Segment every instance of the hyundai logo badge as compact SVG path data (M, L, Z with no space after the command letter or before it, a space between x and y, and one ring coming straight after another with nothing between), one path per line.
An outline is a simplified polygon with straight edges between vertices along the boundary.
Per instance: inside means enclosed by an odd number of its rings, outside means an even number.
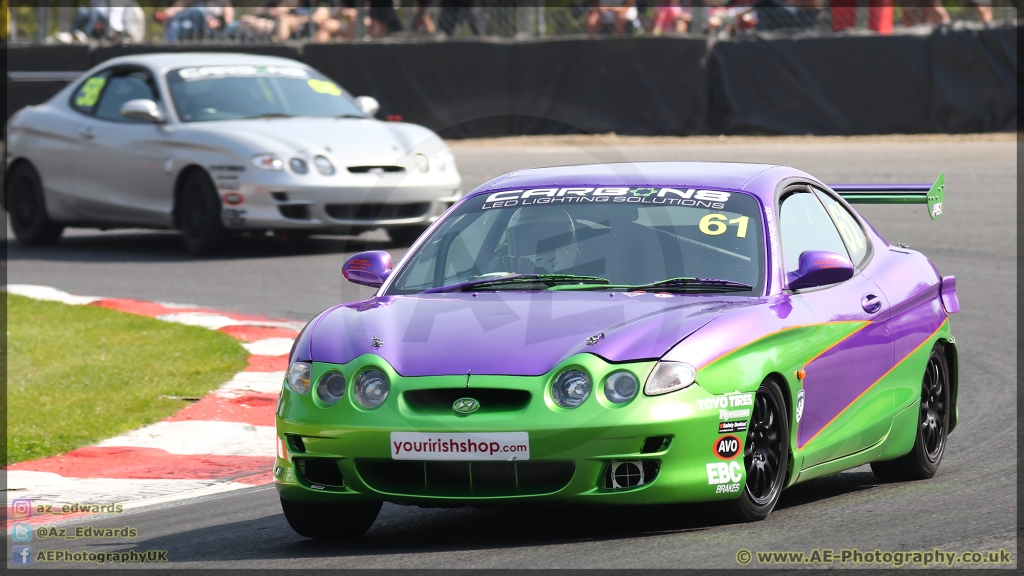
M480 408L480 404L476 399L465 397L467 398L461 398L455 401L452 407L453 411L459 414L470 414L476 411Z

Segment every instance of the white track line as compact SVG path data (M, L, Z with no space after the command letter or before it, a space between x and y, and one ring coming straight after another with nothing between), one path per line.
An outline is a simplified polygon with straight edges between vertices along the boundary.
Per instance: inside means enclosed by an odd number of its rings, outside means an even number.
M160 449L172 454L185 455L204 455L275 456L275 429L271 426L259 426L238 422L210 421L162 421L100 442L97 447L127 447Z
M39 300L54 301L72 305L84 305L104 299L99 297L85 296L76 296L52 287L35 285L19 284L9 284L4 287L5 292Z
M283 371L275 372L243 372L236 374L234 378L216 390L214 394L220 397L232 398L252 393L276 394L281 391L285 375Z

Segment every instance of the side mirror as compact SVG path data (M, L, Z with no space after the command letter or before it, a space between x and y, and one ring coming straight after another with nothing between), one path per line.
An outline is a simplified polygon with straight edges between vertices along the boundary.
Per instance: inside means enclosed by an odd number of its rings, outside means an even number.
M356 104L362 112L370 116L374 116L380 111L380 104L376 99L370 96L359 96L354 99Z
M380 287L392 271L392 260L390 254L385 251L369 251L356 254L347 260L342 269L342 273L345 279L351 282L372 287Z
M806 251L800 254L798 270L791 272L787 275L790 289L801 289L827 285L842 282L851 278L855 272L854 266L846 257L832 252L824 251Z
M136 99L125 102L120 109L120 115L126 118L153 123L163 123L166 119L161 109L153 100L145 99Z

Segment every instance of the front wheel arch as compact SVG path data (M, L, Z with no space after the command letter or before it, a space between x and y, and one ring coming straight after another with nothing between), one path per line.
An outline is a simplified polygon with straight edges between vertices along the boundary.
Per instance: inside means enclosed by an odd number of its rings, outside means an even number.
M789 455L786 476L783 483L783 490L789 487L792 481L795 477L795 456L794 451L796 430L799 423L795 421L795 406L789 380L778 372L773 372L766 375L761 382L770 379L774 380L779 387L783 395L783 399L790 421L791 427L790 432L791 438L789 444L788 451Z
M950 381L950 421L947 434L952 432L955 428L958 422L957 404L958 394L958 353L956 345L954 342L943 339L938 342L942 345L944 355L947 363L947 369Z

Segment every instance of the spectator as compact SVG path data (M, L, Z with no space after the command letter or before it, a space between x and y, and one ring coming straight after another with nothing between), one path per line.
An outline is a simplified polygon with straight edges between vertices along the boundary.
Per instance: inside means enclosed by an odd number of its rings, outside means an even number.
M635 30L635 23L638 14L633 0L594 0L585 17L585 28L590 35L605 34L610 34L618 36Z
M749 6L733 6L726 0L705 0L705 20L709 34L716 34L720 36L726 36L743 32L746 28L751 27L757 22Z
M157 15L158 20L165 22L165 41L170 42L177 42L184 39L197 39L212 35L224 36L233 32L237 25L234 18L234 9L229 0L176 0L173 5Z
M484 27L474 6L473 0L440 0L441 11L439 16L438 27L449 37L454 36L456 29L464 22L468 23L473 34L479 36L484 34Z
M381 38L392 32L401 31L402 27L400 22L392 0L368 0L369 8L368 15L370 21L368 29L369 36L372 38Z
M656 36L660 35L665 32L683 33L688 31L691 18L691 14L689 10L684 10L680 4L680 0L662 0L661 5L656 9L654 18L651 25L651 32Z
M242 26L246 33L257 38L271 39L283 42L291 39L296 30L308 23L310 19L308 3L304 3L299 0L265 0L253 13L242 16Z
M950 23L950 18L948 13L942 4L942 0L900 0L900 6L902 10L903 26L910 27L922 24L937 26Z
M89 7L78 7L72 23L70 32L60 32L54 37L59 41L65 43L71 43L75 41L86 43L91 39L99 39L106 35L109 26L110 0L90 0Z
M974 9L978 16L980 21L984 24L986 28L991 28L993 25L992 0L968 0L968 2Z
M430 15L427 11L428 4L428 0L416 0L416 6L413 19L410 27L412 32L421 32L432 35L436 33L436 27Z
M322 5L318 6L311 17L316 29L314 36L315 42L327 42L345 39L350 40L354 38L355 27L358 14L356 7L355 0L343 0L339 6L334 7Z

